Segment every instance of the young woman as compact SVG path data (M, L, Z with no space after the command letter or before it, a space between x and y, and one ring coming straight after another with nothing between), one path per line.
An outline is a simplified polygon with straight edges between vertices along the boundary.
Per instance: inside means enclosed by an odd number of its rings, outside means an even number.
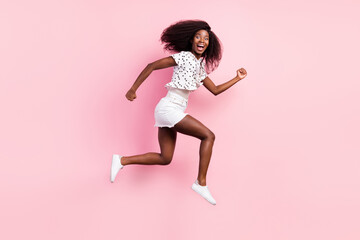
M126 98L132 102L136 97L136 91L145 79L150 75L152 71L170 67L174 67L173 75L171 81L164 86L168 89L167 95L159 101L155 109L155 127L158 127L158 140L160 145L161 153L155 153L151 152L139 155L131 156L122 156L115 154L113 156L111 170L111 182L113 182L120 169L127 165L134 164L153 165L151 164L168 165L172 161L176 140L177 132L195 137L201 140L200 147L200 154L199 169L197 179L192 185L192 189L214 205L217 203L211 194L206 183L206 176L212 152L215 137L214 133L199 121L185 112L187 105L189 94L202 85L215 95L222 93L239 81L246 77L247 73L244 68L238 69L236 76L232 79L220 85L215 85L206 74L216 69L222 57L222 48L219 40L208 24L205 21L195 20L178 21L164 30L161 36L162 43L165 43L164 49L177 52L171 56L163 58L148 64L138 77L130 89L126 94Z

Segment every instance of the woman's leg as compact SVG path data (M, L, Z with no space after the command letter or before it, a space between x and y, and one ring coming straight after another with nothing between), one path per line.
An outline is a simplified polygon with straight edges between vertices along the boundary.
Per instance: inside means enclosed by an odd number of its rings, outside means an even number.
M177 134L173 128L169 128L165 127L161 128L159 126L158 131L158 139L160 146L161 153L150 152L144 154L132 156L123 156L121 159L121 164L124 165L134 164L151 165L169 165L172 160L176 142L176 138Z
M199 168L198 175L198 180L200 185L205 186L206 184L206 176L212 152L212 148L215 140L215 136L214 133L201 123L201 122L189 115L186 115L181 121L174 126L174 129L178 132L195 137L201 140L199 155L200 154Z

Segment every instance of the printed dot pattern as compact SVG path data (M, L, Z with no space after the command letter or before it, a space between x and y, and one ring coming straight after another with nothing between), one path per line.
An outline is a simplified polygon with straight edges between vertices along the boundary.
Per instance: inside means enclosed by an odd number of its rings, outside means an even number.
M203 81L207 76L205 69L205 64L202 58L198 59L189 51L181 51L181 52L171 55L174 59L177 64L174 68L173 74L171 82L168 83L164 86L167 88L171 87L180 89L184 89L188 90L193 91L202 85L203 85Z

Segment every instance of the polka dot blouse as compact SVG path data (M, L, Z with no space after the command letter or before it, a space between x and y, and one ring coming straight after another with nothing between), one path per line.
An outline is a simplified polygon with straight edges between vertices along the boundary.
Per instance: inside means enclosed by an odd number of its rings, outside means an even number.
M181 51L181 52L171 55L174 59L177 64L174 68L173 74L171 82L168 83L164 86L168 89L172 87L173 88L184 89L188 90L193 91L202 85L203 85L203 81L207 76L205 69L205 62L201 60L204 58L197 59L190 51Z

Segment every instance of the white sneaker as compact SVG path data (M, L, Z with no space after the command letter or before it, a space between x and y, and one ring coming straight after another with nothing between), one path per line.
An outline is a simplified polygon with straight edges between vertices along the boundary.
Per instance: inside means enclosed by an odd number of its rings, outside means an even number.
M212 196L208 188L208 186L203 186L199 185L198 180L197 180L193 183L192 188L193 190L198 193L208 201L212 204L215 205L216 205L216 201L215 200Z
M111 174L110 178L111 182L114 182L115 179L117 174L121 168L122 169L124 167L121 163L121 160L122 156L115 154L113 154L113 156L111 168Z

